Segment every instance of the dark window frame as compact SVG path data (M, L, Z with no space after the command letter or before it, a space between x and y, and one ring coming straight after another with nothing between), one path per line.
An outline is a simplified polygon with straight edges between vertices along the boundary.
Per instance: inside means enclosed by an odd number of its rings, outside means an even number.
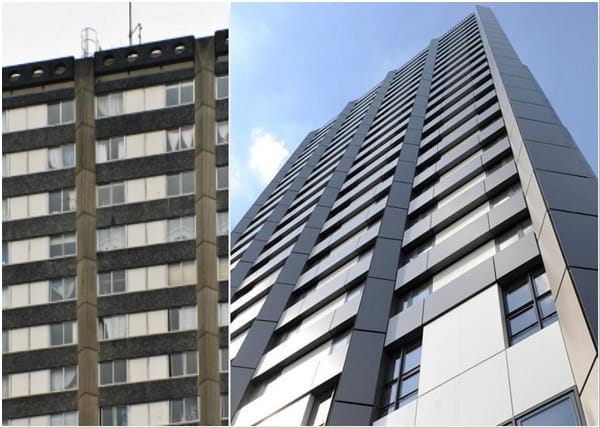
M420 377L421 358L422 346L422 338L417 339L402 345L399 349L390 356L386 370L384 381L382 385L382 395L380 401L381 416L384 416L392 412L416 399L418 395L418 379L416 389L407 392L406 394L402 395L402 387L404 382L415 376ZM406 370L405 363L405 356L418 349L419 351L419 363L413 367ZM386 400L386 396L385 392L388 388L391 391L389 399ZM399 366L398 372L396 375L396 367Z

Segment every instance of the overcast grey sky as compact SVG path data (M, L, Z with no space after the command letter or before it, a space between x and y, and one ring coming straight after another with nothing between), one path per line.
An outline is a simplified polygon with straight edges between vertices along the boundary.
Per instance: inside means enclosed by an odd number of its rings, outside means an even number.
M101 3L97 2L2 2L2 66L13 65L66 56L81 57L81 30L86 27L92 27L97 31L100 44L104 50L128 45L129 18L127 1ZM189 2L185 3L132 2L132 20L134 27L139 21L142 25L142 43L164 39L190 35L198 37L211 35L217 30L229 27L229 4L223 1L210 3ZM137 44L137 34L133 42Z

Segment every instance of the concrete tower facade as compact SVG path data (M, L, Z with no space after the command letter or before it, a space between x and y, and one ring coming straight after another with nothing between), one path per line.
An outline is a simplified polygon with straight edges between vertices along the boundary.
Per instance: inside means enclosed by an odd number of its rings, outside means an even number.
M228 327L228 33L226 29L204 38L185 37L97 52L93 57L78 59L70 57L3 68L3 425L134 425L184 424L220 425L228 422Z
M490 9L478 6L474 12L360 98L349 103L339 116L307 136L232 233L231 410L235 425L493 425L598 424L597 293L597 179L530 72L521 62Z

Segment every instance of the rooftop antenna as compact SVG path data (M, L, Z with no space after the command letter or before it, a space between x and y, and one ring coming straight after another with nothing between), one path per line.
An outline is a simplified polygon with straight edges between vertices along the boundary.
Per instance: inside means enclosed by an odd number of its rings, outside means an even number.
M138 34L138 43L141 44L141 33L142 27L141 23L138 23L132 30L132 5L130 1L129 4L129 44L131 47L132 43L132 37L133 35L137 30Z
M101 49L96 30L90 27L85 27L81 32L81 38L82 58L91 57L96 51L100 51Z

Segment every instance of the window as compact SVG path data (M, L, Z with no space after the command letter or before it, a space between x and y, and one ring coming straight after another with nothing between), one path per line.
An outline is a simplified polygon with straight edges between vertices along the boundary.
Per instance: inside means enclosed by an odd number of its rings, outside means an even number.
M50 324L50 346L58 346L72 344L77 342L74 340L75 332L75 321L65 321L61 323Z
M102 273L98 275L98 291L99 295L105 295L124 292L127 290L126 281L126 274L124 270L114 271L110 272Z
M112 407L105 407L100 409L101 411L101 425L106 426L127 426L127 406L114 406Z
M193 84L192 80L187 82L182 82L172 85L166 86L166 106L174 106L184 104L188 104L193 102Z
M10 176L9 167L8 155L4 154L2 156L2 176L5 177Z
M198 355L197 351L185 351L187 352L174 353L169 356L169 376L172 377L192 375L197 373L197 359Z
M59 391L75 389L77 388L77 366L70 366L68 367L54 368L50 370L50 391Z
M76 198L75 189L65 189L55 192L50 192L48 201L49 201L48 209L49 214L51 214L72 211L76 209L76 203L75 205Z
M221 77L216 77L215 81L216 95L216 100L228 98L228 76L219 76Z
M544 405L528 414L516 419L516 425L525 426L576 426L582 423L577 408L576 399L574 394L571 392L568 394L558 398L549 403Z
M69 144L58 147L48 149L48 169L50 170L68 168L74 166L75 158L75 148L74 144Z
M196 306L187 306L185 307L175 308L169 309L168 316L168 323L169 331L179 331L197 329L197 310Z
M66 233L62 234L50 236L50 258L59 257L63 257L73 255L76 253L76 248L75 233Z
M420 339L419 341L404 346L393 356L387 369L386 378L386 382L383 387L382 396L382 414L385 415L393 411L403 405L413 400L417 397L420 371L421 349Z
M53 125L74 122L74 103L71 99L70 101L63 101L56 103L48 104L47 115L47 125Z
M228 144L229 142L229 126L227 121L223 121L225 122L216 122L216 143L217 145L224 144Z
M3 264L7 264L9 263L8 252L8 242L6 241L2 241L2 262Z
M219 351L219 366L220 372L228 372L229 370L229 352L228 348L220 348Z
M216 189L219 190L227 189L228 187L228 168L229 167L226 166L222 167L217 167L216 170Z
M96 114L97 118L99 118L121 114L125 111L123 107L124 103L123 95L124 94L120 93L107 94L109 95L98 96L96 102Z
M195 217L191 216L189 217L184 217L172 219L168 219L167 223L168 237L168 241L171 242L190 239L195 239Z
M218 306L218 326L220 327L229 325L230 319L229 308L228 303L224 302L226 303L219 303Z
M168 286L181 285L194 284L196 280L195 261L188 261L184 262L178 263L168 265Z
M520 191L521 189L520 185L518 183L513 185L512 185L491 200L491 207L494 208L498 206L507 200L513 195Z
M166 151L171 152L192 149L194 146L194 130L193 126L187 126L174 129L167 130L167 144Z
M422 254L429 251L434 246L433 239L428 239L421 243L408 252L402 255L402 261L401 265L404 265L415 259Z
M221 395L221 419L227 419L229 416L229 406L228 395L223 394L225 395Z
M107 385L127 382L127 360L115 360L113 361L107 361L99 363L99 385Z
M100 207L112 205L125 203L125 186L123 182L109 183L111 184L101 185L97 185L97 206Z
M315 397L314 396L309 417L306 424L308 426L326 426L327 418L329 412L332 399L333 395L333 389L328 391Z
M197 397L191 397L175 400L170 400L170 423L177 423L187 421L194 421L199 419L198 406L198 401Z
M120 249L126 247L126 235L124 226L117 226L109 228L101 229L97 231L97 251L106 251Z
M76 281L75 277L70 277L54 280L49 280L49 301L54 302L66 300L71 300L76 298Z
M125 158L125 141L124 137L115 137L107 140L97 141L96 144L96 162L101 163L109 161L121 159Z
M533 232L532 224L529 218L511 229L507 232L499 236L496 240L497 251L500 251L508 247L515 242L525 235Z
M557 320L557 314L553 299L545 272L537 272L529 274L504 290L503 295L509 341L510 345L517 343L527 337L552 323Z
M194 171L187 171L177 174L171 175L167 175L167 196L177 196L185 194L189 194L194 193Z
M398 308L399 308L398 312L401 312L416 303L420 301L425 299L432 291L432 281L429 281L408 291L401 296L399 301Z
M127 315L116 315L114 316L100 318L99 323L99 333L100 339L111 339L122 338L127 336Z
M216 215L216 233L218 236L223 235L227 235L228 231L229 224L228 212L217 212Z
M50 426L79 426L78 419L78 411L73 411L71 412L60 413L50 414Z

